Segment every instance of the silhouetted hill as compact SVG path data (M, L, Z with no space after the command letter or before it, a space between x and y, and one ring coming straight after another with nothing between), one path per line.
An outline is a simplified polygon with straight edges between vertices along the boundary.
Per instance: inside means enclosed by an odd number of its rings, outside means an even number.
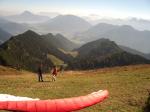
M11 34L7 32L0 28L0 44L4 42L10 38L11 36Z
M65 54L57 48L52 45L51 44L50 42L45 40L43 37L38 34L30 30L24 33L13 37L0 46L0 60L2 65L10 66L15 67L20 67L20 68L29 70L34 71L36 70L38 65L41 63L43 63L45 67L50 67L54 65L52 58L53 59L58 60L62 62L66 63L72 59L72 57L68 55Z
M74 60L74 61L70 63L70 67L73 69L89 69L103 67L118 66L134 64L147 63L149 63L150 61L140 56L131 54L126 52L119 48L117 44L114 44L116 43L107 39L98 39L100 40L93 41L86 44L82 46L78 49L75 51L78 51L79 54L78 55Z
M112 41L107 40L109 39L98 39L100 40L93 41L86 44L82 46L78 49L76 50L79 52L79 56L81 57L84 56L82 57L87 56L92 56L92 55L96 56L96 55L100 57L101 56L108 55L114 53L119 52L122 50Z

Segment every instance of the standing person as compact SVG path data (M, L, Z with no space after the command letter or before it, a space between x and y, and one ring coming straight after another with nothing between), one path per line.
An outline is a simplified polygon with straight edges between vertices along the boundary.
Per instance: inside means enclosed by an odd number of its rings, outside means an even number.
M42 69L43 65L41 63L38 68L38 80L39 82L43 82Z
M52 70L52 81L56 81L57 71L58 73L57 68L55 65Z

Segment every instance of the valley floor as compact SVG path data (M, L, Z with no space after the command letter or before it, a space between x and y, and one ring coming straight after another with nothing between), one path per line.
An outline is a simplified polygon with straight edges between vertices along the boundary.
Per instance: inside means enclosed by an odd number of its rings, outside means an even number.
M32 97L32 98L49 99L62 98L69 97L85 95L90 93L94 91L97 91L101 89L108 89L110 95L108 99L101 103L79 111L77 112L141 112L144 110L142 109L145 105L146 100L147 102L148 94L147 89L150 89L150 65L136 65L134 66L128 66L108 68L94 70L84 71L67 71L65 72L61 75L59 75L56 82L51 82L51 78L50 74L44 74L44 82L37 82L37 76L36 74L24 71L17 71L13 69L2 67L0 67L0 94L4 93L14 95Z

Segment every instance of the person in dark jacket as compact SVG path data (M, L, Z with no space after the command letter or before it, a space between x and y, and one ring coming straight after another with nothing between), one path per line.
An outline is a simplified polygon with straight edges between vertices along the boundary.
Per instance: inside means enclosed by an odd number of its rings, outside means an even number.
M38 68L38 80L39 82L43 82L42 69L43 65L41 63Z

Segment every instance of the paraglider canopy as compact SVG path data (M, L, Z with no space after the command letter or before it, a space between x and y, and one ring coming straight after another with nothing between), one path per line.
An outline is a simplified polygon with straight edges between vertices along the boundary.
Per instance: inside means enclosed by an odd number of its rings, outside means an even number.
M93 105L98 103L101 102L108 97L108 91L106 90L101 90L97 92L94 92L85 96L83 96L68 98L62 99L46 100L32 99L23 97L23 99L21 100L17 100L19 97L18 98L14 96L12 96L14 100L7 98L7 100L0 100L0 110L8 110L12 111L27 112L69 112L82 109Z

